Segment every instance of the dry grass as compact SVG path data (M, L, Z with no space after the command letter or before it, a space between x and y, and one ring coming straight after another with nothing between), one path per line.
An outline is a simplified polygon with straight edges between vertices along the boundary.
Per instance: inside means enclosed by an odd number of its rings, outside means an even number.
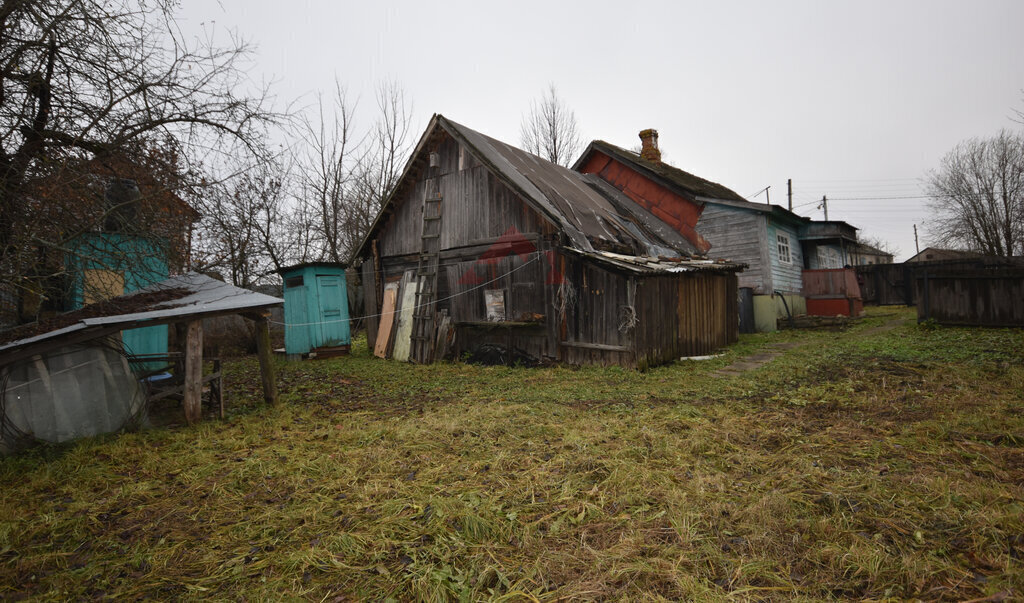
M845 332L804 332L746 337L722 358L663 367L642 374L616 369L516 369L454 365L420 367L372 359L360 345L352 358L280 365L285 404L277 410L259 407L253 361L232 366L233 413L227 421L92 440L0 460L0 598L415 600L761 600L896 599L961 600L1024 592L1024 331L923 328L910 323L885 333L871 330L893 317L887 309ZM757 370L728 379L713 373L732 361L780 341L801 343Z

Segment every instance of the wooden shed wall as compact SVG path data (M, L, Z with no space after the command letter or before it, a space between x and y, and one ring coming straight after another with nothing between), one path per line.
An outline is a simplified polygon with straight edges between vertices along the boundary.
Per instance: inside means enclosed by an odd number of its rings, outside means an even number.
M561 361L570 364L617 365L635 367L633 328L621 328L626 307L632 304L630 293L630 278L620 273L607 270L577 256L561 256L560 262L566 290L572 290L575 294L567 299L573 299L573 303L566 303L564 317L556 315L560 341ZM559 293L555 290L555 299L557 303Z
M400 198L395 201L393 212L380 233L380 251L382 258L419 253L421 246L422 220L422 205L425 195L432 193L435 184L442 196L442 224L440 249L444 250L490 241L506 233L512 226L521 233L555 233L555 227L534 210L453 139L447 137L438 148L440 163L435 183L424 175Z
M640 321L637 334L637 364L642 368L672 361L684 356L708 355L738 340L738 285L736 275L731 273L682 273L646 278L639 283L637 298L638 317Z
M682 355L706 354L735 340L738 331L735 275L678 273L638 281L628 274L610 270L578 255L558 252L558 229L530 206L450 137L439 144L440 166L436 182L443 198L437 310L447 310L456 329L456 354L486 343L508 345L535 358L574 364L638 366L638 350L644 366L670 361ZM378 234L379 266L369 257L363 264L364 297L367 315L380 313L380 287L372 284L399 280L404 272L415 269L421 243L423 199L435 186L424 173L395 203L391 214ZM506 319L523 325L486 325L485 290L504 290ZM506 255L497 240L514 227L531 249L525 258L509 249ZM559 289L563 280L576 291L573 303L564 304L564 314L558 310ZM624 326L628 307L635 307L639 321L634 327ZM375 343L377 319L367 320L371 346Z

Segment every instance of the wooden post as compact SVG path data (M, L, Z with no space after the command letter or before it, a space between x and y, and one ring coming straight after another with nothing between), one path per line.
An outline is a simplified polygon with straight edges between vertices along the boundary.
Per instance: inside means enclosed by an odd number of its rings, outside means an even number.
M265 400L269 404L276 406L279 402L274 369L272 362L272 354L269 329L269 312L264 312L254 317L261 376Z
M202 370L202 344L203 336L202 319L188 322L185 349L185 373L184 396L183 402L185 417L188 424L192 425L201 420Z

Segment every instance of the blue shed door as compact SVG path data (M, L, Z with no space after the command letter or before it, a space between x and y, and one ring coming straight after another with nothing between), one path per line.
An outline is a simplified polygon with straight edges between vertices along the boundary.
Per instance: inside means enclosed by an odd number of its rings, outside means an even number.
M340 276L329 275L321 275L316 277L318 290L318 297L320 311L321 333L322 338L318 345L329 346L349 344L349 329L347 311L347 299L344 284Z
M287 354L307 354L311 348L310 336L311 328L308 324L307 301L306 297L307 287L297 283L302 283L301 276L299 281L291 286L286 285L284 292L285 306L285 345Z

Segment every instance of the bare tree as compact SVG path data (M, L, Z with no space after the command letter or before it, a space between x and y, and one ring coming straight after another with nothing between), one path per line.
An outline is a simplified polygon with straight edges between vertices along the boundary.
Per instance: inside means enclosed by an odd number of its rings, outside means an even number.
M0 0L0 286L25 288L52 277L61 262L51 260L65 252L64 243L87 227L72 216L45 229L34 227L48 211L69 202L68 191L95 177L96 163L140 164L145 146L159 139L176 161L173 175L157 179L175 183L192 173L187 164L200 153L208 155L230 144L248 144L268 114L259 95L250 98L237 92L246 88L237 62L249 52L242 42L220 47L208 42L187 42L176 28L172 14L173 0Z
M568 167L576 158L582 148L582 141L574 114L558 96L555 84L550 84L546 93L532 104L529 114L523 118L520 131L520 139L523 149L559 165Z
M314 234L317 242L308 254L319 260L342 262L346 260L346 250L352 243L345 238L345 223L355 171L362 158L359 154L362 140L355 140L353 120L355 107L347 99L345 89L337 82L333 102L326 107L322 96L318 97L316 118L304 116L301 123L301 136L306 148L306 154L300 161L302 203L306 204L301 214L307 221L307 229Z
M374 220L396 185L410 152L411 118L412 108L400 86L393 82L385 82L378 87L376 97L378 112L376 121L369 136L367 152L362 156L352 202L348 208L347 235L352 244L349 251L353 253L372 226Z
M237 287L250 287L262 281L270 274L295 261L301 261L299 246L304 228L295 224L294 207L289 201L289 168L277 159L269 158L239 166L234 176L223 180L210 187L198 202L203 214L196 250L195 267L201 270L222 272Z
M1024 135L1005 131L993 138L968 140L961 143L945 156L939 169L930 173L927 184L928 192L931 198L929 205L935 214L928 224L930 233L938 244L961 247L991 255L1007 257L1024 253Z
M312 259L347 262L368 231L384 202L396 184L409 152L410 140L411 108L402 89L395 83L385 83L379 87L376 95L378 116L372 128L364 134L358 134L355 125L355 106L347 100L345 89L337 84L332 106L325 108L322 98L318 100L316 117L302 120L302 136L307 152L300 166L302 207L297 215L308 224L306 231L316 234L307 253Z

